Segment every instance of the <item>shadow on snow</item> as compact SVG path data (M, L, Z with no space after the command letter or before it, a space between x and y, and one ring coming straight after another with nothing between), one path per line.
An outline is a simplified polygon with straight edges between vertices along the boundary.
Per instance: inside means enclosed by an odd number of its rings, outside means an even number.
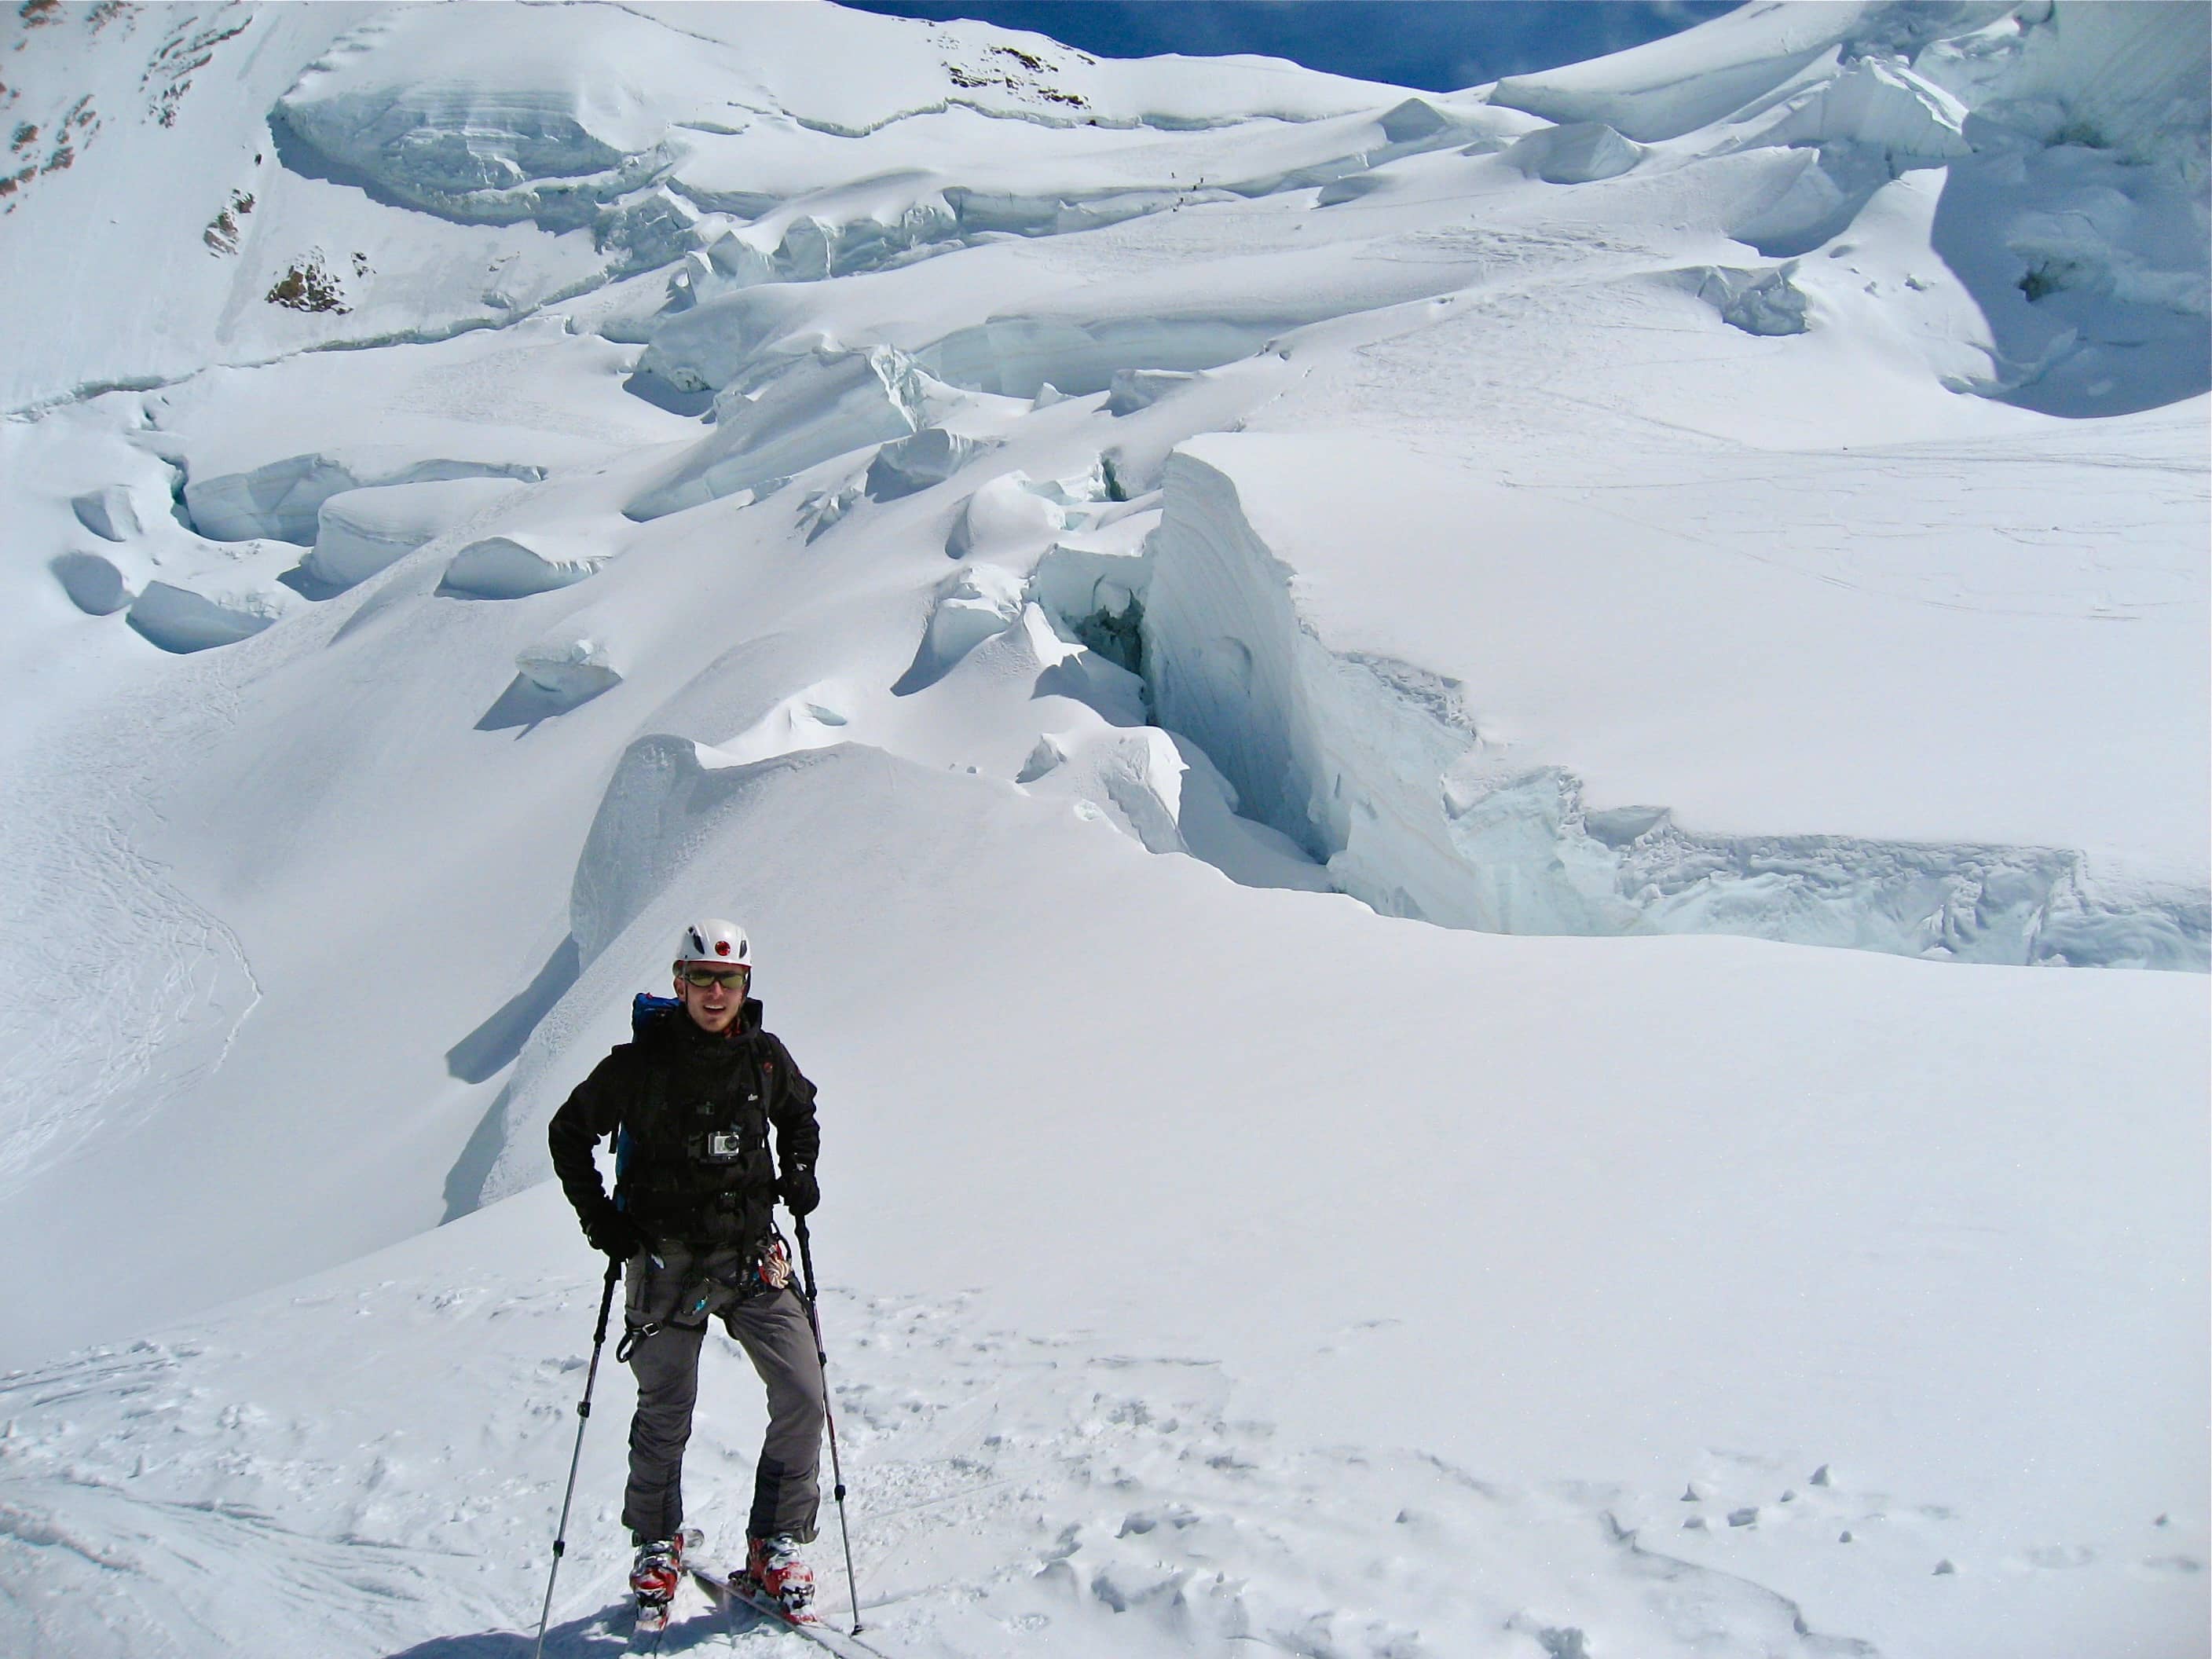
M544 1648L548 1659L607 1659L629 1652L630 1613L627 1599L548 1630ZM535 1632L489 1631L470 1635L434 1638L388 1656L388 1659L526 1659L536 1650ZM731 1620L719 1611L702 1611L677 1617L671 1624L656 1651L663 1656L673 1656L711 1646L724 1646L733 1627Z

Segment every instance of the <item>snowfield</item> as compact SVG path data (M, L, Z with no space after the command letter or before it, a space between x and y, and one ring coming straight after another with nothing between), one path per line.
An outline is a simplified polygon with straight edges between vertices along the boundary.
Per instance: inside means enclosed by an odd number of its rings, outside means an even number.
M779 5L28 7L7 21L0 208L0 1249L13 1266L0 1376L0 1651L28 1656L518 1656L532 1645L600 1276L548 1171L544 1126L698 914L745 920L770 1023L821 1088L826 1203L814 1223L865 1621L891 1655L1770 1656L2189 1659L2208 1638L2212 882L2208 882L2208 33L2197 3L1758 4L1615 58L1438 96L1252 59L1103 61L1028 33ZM547 1651L573 1659L624 1647L619 1492L629 1375L604 1368ZM733 1544L761 1423L757 1387L712 1344L690 1463L693 1521ZM793 1647L687 1597L665 1649ZM815 1561L843 1615L834 1522Z

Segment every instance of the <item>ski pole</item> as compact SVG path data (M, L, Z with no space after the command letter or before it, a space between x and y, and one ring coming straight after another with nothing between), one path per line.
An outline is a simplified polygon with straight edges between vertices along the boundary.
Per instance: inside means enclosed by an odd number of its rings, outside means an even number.
M794 1215L794 1227L805 1284L805 1299L823 1383L823 1407L833 1474L833 1488L845 1559L854 1620L851 1633L858 1637L863 1631L845 1502L847 1491L842 1477L830 1390L826 1371L827 1361L817 1304L817 1284L811 1255L811 1241L805 1217Z
M622 1269L621 1261L610 1256L583 1396L577 1407L580 1424L552 1554L553 1558L538 1633L533 1659L541 1659L552 1598L560 1564L565 1552L565 1534L580 1464L584 1433L589 1420L592 1393L606 1334L612 1299Z

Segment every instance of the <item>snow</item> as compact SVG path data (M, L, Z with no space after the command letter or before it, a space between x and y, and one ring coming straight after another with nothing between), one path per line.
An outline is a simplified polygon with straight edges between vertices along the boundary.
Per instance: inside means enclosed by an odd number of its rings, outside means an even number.
M15 1266L0 1376L0 1650L29 1655L494 1654L534 1629L599 1278L547 1170L543 1127L700 912L744 919L772 1024L822 1088L826 1204L814 1223L866 1618L895 1654L1861 1655L2003 1659L2207 1653L2208 732L2206 33L2202 7L1756 5L1617 58L1441 97L1250 59L1100 62L1030 33L787 5L76 9L13 22L6 112L73 152L0 201L0 499L10 532L0 592L0 1249ZM603 1370L548 1652L619 1647L623 1369ZM760 1422L757 1387L714 1343L690 1458L696 1521L734 1538ZM687 1590L684 1645L721 1635Z
M1987 960L2142 960L2143 929L2161 934L2150 961L2202 965L2204 926L2188 884L2209 809L2194 757L2212 745L2212 732L2136 672L2147 627L2178 659L2200 651L2211 623L2200 605L2144 605L2136 629L2113 627L2122 553L2085 568L2062 553L2039 586L2002 520L1979 541L1946 526L1942 590L1913 590L1764 544L1763 525L1731 541L1680 487L1668 513L1593 508L1551 491L1476 487L1377 445L1252 434L1194 440L1171 462L1145 621L1164 720L1223 757L1249 811L1346 868L1349 889L1393 913L1526 931L1705 930L1729 911L1745 932ZM2154 769L2170 781L2154 801L2089 769L2128 753L2104 735L2124 731L2171 741ZM2075 847L2130 875L2179 878L2164 897L2126 885L2109 897L2030 848ZM2011 506L2032 519L2041 489L2063 489L2077 510L2097 486L2065 468L2060 452L2014 488ZM1758 830L1764 815L1826 828L1820 842L1792 849L1765 836L1723 850L1704 836ZM1393 505L1387 535L1371 530L1369 501L1332 487L1340 468ZM1857 468L1832 481L1860 525L1874 524ZM2164 425L2172 465L2189 466L2195 430ZM1744 696L1788 663L1795 698ZM1911 475L1913 452L1893 447L1871 459L1891 478ZM2159 552L2140 573L2146 598L2179 571ZM1729 619L1738 602L1761 620L1754 633ZM2075 666L2062 689L2046 673L2056 659Z
M1604 121L1632 138L1649 142L1674 138L1717 122L1792 83L1855 32L1883 17L1909 16L1909 9L1864 3L1864 0L1808 0L1808 3L1784 4L1768 1L1741 8L1686 35L1669 36L1591 62L1501 81L1492 88L1491 101L1559 122ZM1997 15L2008 9L1995 4L1954 8L1956 11Z
M1631 170L1641 158L1642 150L1601 122L1562 124L1519 138L1504 152L1504 158L1532 177L1556 185L1585 184L1614 177Z
M757 492L838 455L913 434L921 421L921 391L910 362L894 349L879 347L866 351L820 350L787 369L757 398L727 394L717 399L715 431L698 443L669 476L626 507L630 517L647 520L728 495Z
M774 1020L843 1107L844 1174L815 1226L869 1620L899 1652L969 1652L1041 1616L1065 1651L1207 1650L1231 1634L1393 1627L1443 1650L1499 1643L1511 1616L1644 1650L1789 1650L1793 1609L1814 1633L1914 1651L2186 1644L2191 1582L2166 1560L2191 1553L2202 1344L2139 1336L2193 1329L2187 1278L2100 1264L2176 1259L2204 1222L2202 1188L2156 1172L2203 1156L2196 1068L2169 1034L2203 1035L2200 983L2187 977L1953 969L1733 940L1546 941L1379 922L1345 900L1238 889L1012 788L846 746L733 767L656 739L628 756L579 863L573 922L585 973L521 1060L545 1083L619 1029L621 994L647 982L666 922L716 894L739 901L763 956ZM15 1506L89 1543L137 1513L164 1550L207 1551L198 1501L248 1508L261 1530L353 1563L314 1619L344 1646L530 1625L580 1378L596 1276L554 1190L540 1186L386 1255L127 1348L16 1378L11 1416L67 1390L70 1430L10 1453ZM588 1652L614 1601L623 1372L603 1376L556 1624L568 1650ZM716 1349L696 1449L703 1525L724 1537L737 1522L758 1413L739 1360ZM1002 935L1042 913L1049 944L943 960L944 941L980 920ZM499 1189L522 1188L544 1158L534 1113L517 1108ZM836 887L793 891L776 872L825 842L850 861ZM1217 1037L1321 996L1328 1010L1251 1044ZM1102 982L1144 986L1142 1046ZM986 1193L947 1226L944 1194L981 1182ZM234 1611L216 1625L252 1652L261 1636ZM330 1352L359 1355L332 1397ZM198 1592L153 1565L162 1597ZM2133 1109L2083 1114L2085 1091Z
M72 498L70 507L82 526L108 542L128 542L142 533L131 494L124 485L109 484Z
M135 596L124 573L111 560L95 553L74 550L58 555L50 567L72 602L91 615L105 616L125 607Z
M866 483L866 493L876 501L889 501L944 483L985 450L995 447L994 441L969 438L938 427L930 427L882 445L869 465Z
M230 589L220 586L205 592L156 580L149 583L129 605L129 623L148 640L166 650L183 653L230 644L260 632L292 608L283 597L252 584Z
M473 541L458 550L446 572L442 591L484 599L509 599L552 591L585 580L599 569L605 557L579 549L556 550L537 545L516 537L500 535Z
M1799 145L1846 143L1879 147L1896 168L1900 159L1952 160L1972 154L1962 131L1967 112L1959 100L1907 70L1877 59L1863 60L1784 106L1786 112L1759 132L1756 143Z
M518 481L495 478L458 478L409 483L347 490L325 499L319 508L313 548L302 568L324 581L348 585L368 579L416 549L511 495Z

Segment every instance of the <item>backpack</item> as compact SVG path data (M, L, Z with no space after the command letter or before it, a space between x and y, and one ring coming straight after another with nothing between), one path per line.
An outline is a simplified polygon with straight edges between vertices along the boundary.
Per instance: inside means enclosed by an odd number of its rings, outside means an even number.
M648 1022L682 1006L680 999L641 992L634 996L631 1015L633 1041L642 1039ZM616 1133L615 1150L616 1155L614 1200L618 1208L626 1207L623 1181L633 1148L628 1127L619 1126Z

